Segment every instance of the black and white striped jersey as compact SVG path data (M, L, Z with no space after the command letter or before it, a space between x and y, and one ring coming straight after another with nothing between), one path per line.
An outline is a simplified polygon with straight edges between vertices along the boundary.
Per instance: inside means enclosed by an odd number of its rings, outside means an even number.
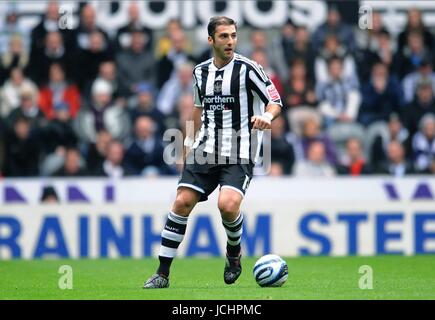
M208 154L214 154L216 159L221 158L237 160L244 159L255 163L258 157L263 132L259 130L252 131L251 117L265 113L265 106L272 103L282 106L281 99L277 90L260 65L253 61L235 52L233 59L222 68L216 68L212 58L196 66L193 71L194 95L195 107L203 107L202 118L202 125L192 148L203 151Z

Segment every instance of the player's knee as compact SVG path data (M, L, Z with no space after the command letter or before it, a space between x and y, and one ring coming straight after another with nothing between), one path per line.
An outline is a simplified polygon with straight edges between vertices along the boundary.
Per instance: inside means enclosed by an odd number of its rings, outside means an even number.
M177 214L184 216L188 216L190 213L194 205L194 200L187 196L183 194L178 194L175 200L173 207L173 211Z
M222 214L229 214L238 213L239 211L240 206L240 202L238 198L234 197L226 197L219 199L218 206L219 209Z

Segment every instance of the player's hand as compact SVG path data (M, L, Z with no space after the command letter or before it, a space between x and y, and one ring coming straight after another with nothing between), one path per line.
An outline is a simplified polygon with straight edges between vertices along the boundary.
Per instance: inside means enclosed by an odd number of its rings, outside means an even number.
M258 116L253 116L251 119L251 123L253 123L253 129L263 130L267 129L271 129L271 124L273 116L271 113L266 112L265 114Z

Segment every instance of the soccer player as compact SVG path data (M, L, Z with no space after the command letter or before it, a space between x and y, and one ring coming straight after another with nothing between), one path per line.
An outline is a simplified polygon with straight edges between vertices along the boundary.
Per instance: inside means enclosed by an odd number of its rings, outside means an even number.
M213 57L195 67L193 73L194 86L193 133L187 134L184 142L186 153L183 170L177 188L177 195L161 235L161 245L159 253L159 268L144 284L144 288L169 288L169 279L170 267L179 245L183 240L189 215L198 202L206 200L219 184L218 206L227 236L224 282L231 285L238 279L242 271L240 242L242 234L243 216L239 209L253 174L253 168L258 157L263 130L271 128L271 121L279 115L282 105L278 92L259 64L235 52L237 41L237 26L235 21L227 17L220 16L211 18L208 25L208 42L213 52Z

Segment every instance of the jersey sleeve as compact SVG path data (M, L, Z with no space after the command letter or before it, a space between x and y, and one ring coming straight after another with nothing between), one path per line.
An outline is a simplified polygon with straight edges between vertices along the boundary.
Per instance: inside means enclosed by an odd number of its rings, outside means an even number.
M281 98L275 86L259 64L255 64L257 65L252 65L249 69L249 76L250 82L249 87L258 95L265 105L267 105L271 103L276 104L282 106Z
M197 80L196 75L194 70L193 75L193 89L194 105L195 107L199 107L201 108L203 107L202 103L202 99L200 89Z

